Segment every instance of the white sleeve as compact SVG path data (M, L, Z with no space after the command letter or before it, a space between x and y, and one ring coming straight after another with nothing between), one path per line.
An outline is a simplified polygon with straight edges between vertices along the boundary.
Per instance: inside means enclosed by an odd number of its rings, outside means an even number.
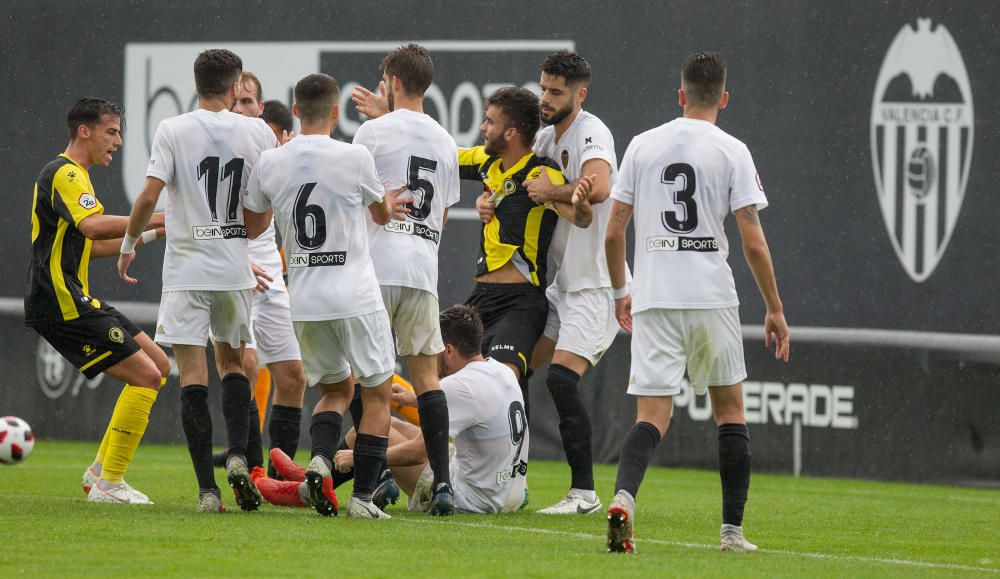
M262 177L264 167L262 162L258 159L258 163L250 175L247 187L247 193L244 202L244 207L249 210L256 213L266 213L271 207L270 200L265 194L263 190Z
M358 129L355 134L352 143L358 145L362 145L373 155L374 155L377 143L375 131L372 124L368 122L364 122Z
M581 169L583 164L592 159L600 159L606 161L610 168L614 169L615 159L615 150L613 137L608 129L602 125L595 123L592 128L585 127L579 134L577 147L578 145L580 152L580 159Z
M476 402L469 385L454 375L445 378L440 381L441 390L445 393L448 405L449 423L449 435L453 438L477 423Z
M618 177L612 189L611 198L634 207L634 197L636 186L636 177L634 165L635 150L637 149L635 138L630 143L623 157L621 165L618 172Z
M370 152L361 146L360 150L362 158L358 186L363 198L363 203L366 207L374 203L378 203L382 202L384 194L383 186L379 178L374 160Z
M169 130L165 122L161 121L155 133L149 162L147 166L146 177L152 177L160 180L167 184L171 182L174 172L174 162L173 145Z
M764 209L768 204L761 182L751 155L748 149L744 145L738 153L734 162L730 180L730 210L734 211L750 205L755 205L758 210Z

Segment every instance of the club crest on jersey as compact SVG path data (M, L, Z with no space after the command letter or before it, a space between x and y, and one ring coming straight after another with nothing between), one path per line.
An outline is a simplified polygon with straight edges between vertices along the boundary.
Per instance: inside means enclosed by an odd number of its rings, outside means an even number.
M109 340L116 343L121 344L124 342L124 333L122 329L117 327L113 327L109 329L108 336Z
M916 28L907 23L900 29L889 48L878 75L873 99L870 140L875 183L886 229L894 249L908 275L916 282L923 282L934 272L949 242L960 212L970 172L974 131L973 102L969 77L958 46L943 24L932 25L931 19L918 19Z
M569 153L568 149L563 149L561 153L561 157L560 158L562 167L565 172L568 168L569 160Z

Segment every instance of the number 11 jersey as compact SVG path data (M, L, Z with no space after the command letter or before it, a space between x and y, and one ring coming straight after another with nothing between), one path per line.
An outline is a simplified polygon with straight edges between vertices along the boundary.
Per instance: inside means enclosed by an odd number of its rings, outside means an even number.
M686 118L679 118L635 137L627 148L610 198L632 206L635 225L635 265L632 313L652 308L675 309L721 309L740 305L732 273L727 261L729 247L723 224L728 213L750 205L762 209L768 204L747 146L710 122Z
M426 291L436 296L438 280L438 248L443 227L445 210L459 201L460 193L457 147L453 138L433 119L427 115L406 109L398 109L376 119L366 121L355 134L354 143L366 147L374 158L379 177L386 191L393 191L405 185L411 190L404 193L401 199L411 199L407 206L411 210L405 221L391 220L382 227L369 220L368 232L376 272L380 285L409 287Z
M261 152L278 146L274 134L262 120L243 116L226 110L219 112L198 109L160 122L156 132L146 176L162 180L166 186L166 248L163 267L163 291L194 290L223 291L253 288L256 284L250 269L242 206L248 180Z

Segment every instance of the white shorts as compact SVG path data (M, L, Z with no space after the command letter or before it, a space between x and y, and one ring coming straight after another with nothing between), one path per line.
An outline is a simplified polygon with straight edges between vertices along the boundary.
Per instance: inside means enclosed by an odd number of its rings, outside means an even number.
M430 356L438 354L444 350L440 327L440 313L438 298L428 291L408 287L387 285L380 287L383 300L395 334L397 353L402 356L426 355Z
M289 294L283 286L279 288L274 286L266 292L253 292L251 319L252 341L246 344L245 348L258 350L258 363L262 366L275 362L294 360L300 360L301 356L291 319Z
M237 349L241 346L241 342L248 342L251 338L250 324L251 310L251 289L239 290L215 291L191 290L165 291L161 294L155 341L166 346L179 345L205 346L210 338L214 341L223 342Z
M408 510L411 512L422 512L426 513L430 508L433 495L433 484L434 474L428 461L423 470L416 483L413 494L409 496L408 503ZM455 461L456 448L453 443L449 443L449 472L455 498L456 506L459 502L458 497L458 491L456 487L461 488L463 485L456 485L457 472L454 467Z
M302 361L309 385L337 383L349 377L352 371L360 384L366 387L378 386L391 378L395 370L395 355L388 317L384 309L379 311L350 318L319 321L294 321L293 325L302 353Z
M706 394L708 386L727 386L741 382L747 377L738 307L721 309L687 310L654 309L646 310L633 315L633 330L631 346L631 367L628 394L643 396L671 396L679 394L685 381L685 370L695 394Z
M563 292L550 285L546 292L549 308L544 335L556 343L555 349L570 352L586 359L594 367L611 345L618 333L619 325L615 316L615 307L610 288L586 289L573 292Z

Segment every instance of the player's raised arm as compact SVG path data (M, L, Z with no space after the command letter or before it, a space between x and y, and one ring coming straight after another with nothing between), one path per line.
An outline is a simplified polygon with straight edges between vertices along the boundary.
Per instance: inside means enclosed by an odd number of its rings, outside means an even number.
M386 95L386 86L383 80L379 85L379 94L376 94L362 86L356 86L352 94L352 99L358 112L365 115L370 118L377 118L389 112L389 108L388 99Z
M134 250L143 231L147 228L154 213L157 202L165 184L162 180L152 177L147 177L144 188L134 203L129 217L127 231L122 242L118 264L118 270L120 278L130 284L137 283L137 279L128 276L127 271L129 266L135 257Z
M554 202L555 207L562 217L570 221L576 226L581 228L585 228L589 227L593 220L593 212L590 198L596 177L596 175L586 175L578 180L570 203L558 201Z
M776 343L775 357L788 362L790 345L788 326L783 313L783 307L778 292L775 274L770 253L759 218L756 205L748 205L734 211L740 234L744 255L752 272L767 309L764 325L765 337L765 345L769 347L773 338Z

